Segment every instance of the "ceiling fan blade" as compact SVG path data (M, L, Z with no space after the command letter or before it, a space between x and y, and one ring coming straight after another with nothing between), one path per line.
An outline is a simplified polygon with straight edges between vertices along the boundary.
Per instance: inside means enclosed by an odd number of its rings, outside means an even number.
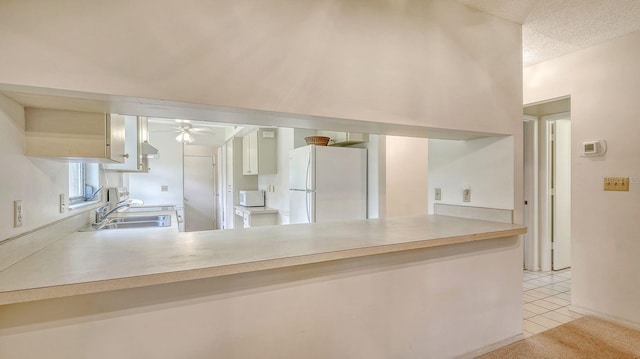
M173 129L171 130L151 130L148 132L154 133L169 132L178 133L183 131L180 129Z
M204 127L199 127L195 128L191 128L190 130L196 132L205 132L215 134L215 130L214 132L212 129Z

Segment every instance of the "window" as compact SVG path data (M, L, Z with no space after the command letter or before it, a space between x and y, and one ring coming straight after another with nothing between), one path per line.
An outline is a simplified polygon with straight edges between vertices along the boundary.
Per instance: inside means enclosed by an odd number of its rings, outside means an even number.
M85 165L82 163L69 163L69 199L71 203L79 202L84 201L85 193Z
M90 199L99 186L98 173L98 164L74 163L69 163L69 200L70 204L80 203Z

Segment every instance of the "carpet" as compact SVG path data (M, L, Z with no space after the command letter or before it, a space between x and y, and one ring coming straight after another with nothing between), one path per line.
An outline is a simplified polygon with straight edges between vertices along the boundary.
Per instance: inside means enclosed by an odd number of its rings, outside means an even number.
M586 316L535 335L481 356L477 358L486 359L550 358L575 359L595 358L600 359L617 359L640 358L640 331L633 330L598 318Z

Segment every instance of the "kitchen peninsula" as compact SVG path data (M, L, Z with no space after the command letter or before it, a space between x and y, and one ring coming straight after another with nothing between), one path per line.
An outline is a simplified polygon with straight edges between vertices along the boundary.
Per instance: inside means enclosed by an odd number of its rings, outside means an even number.
M519 236L527 231L523 226L442 216L425 216L251 228L242 230L181 233L171 229L145 229L78 232L63 238L0 273L0 357L39 353L52 354L46 343L65 346L59 357L118 357L124 353L138 352L155 357L197 357L201 350L223 357L298 357L315 358L340 357L384 358L389 353L404 357L447 357L464 355L520 338L522 244ZM109 332L118 343L117 347L105 340L83 353L82 342ZM210 343L206 349L191 346L190 338ZM175 343L172 332L190 332ZM37 348L25 344L34 341L45 343Z

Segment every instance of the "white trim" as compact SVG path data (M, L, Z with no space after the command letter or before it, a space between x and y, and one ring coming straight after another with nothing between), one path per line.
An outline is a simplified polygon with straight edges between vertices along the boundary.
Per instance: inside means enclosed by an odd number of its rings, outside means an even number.
M523 104L523 108L531 107L535 106L552 102L555 102L571 98L571 95L565 95L557 97L542 100L534 102L528 103Z
M559 113L543 116L542 115L541 120L545 121L564 120L570 120L571 114L570 112L561 112L563 113Z
M538 205L539 217L538 248L539 260L539 269L542 271L551 271L551 192L551 167L552 163L551 158L552 154L551 149L550 133L551 121L539 121L539 147L540 151L539 164L539 190L538 194L539 206Z
M578 306L573 305L569 305L568 308L569 310L583 315L587 315L596 317L605 320L636 330L640 330L640 323L631 322L621 318L609 315L596 311L591 310Z
M488 353L503 347L524 339L524 335L521 333L519 334L500 341L496 343L489 345L473 351L462 355L458 357L459 359L474 358L481 355Z
M524 151L524 168L531 168L530 173L524 172L525 182L524 195L528 203L525 208L528 215L525 219L528 228L528 232L524 237L528 239L524 243L524 265L525 269L535 271L540 270L540 262L539 223L539 132L538 126L539 120L533 116L533 120L525 120L523 124L523 136L524 134L524 127L527 127L530 132L528 138L524 138L524 143L530 142L530 146L525 146Z

